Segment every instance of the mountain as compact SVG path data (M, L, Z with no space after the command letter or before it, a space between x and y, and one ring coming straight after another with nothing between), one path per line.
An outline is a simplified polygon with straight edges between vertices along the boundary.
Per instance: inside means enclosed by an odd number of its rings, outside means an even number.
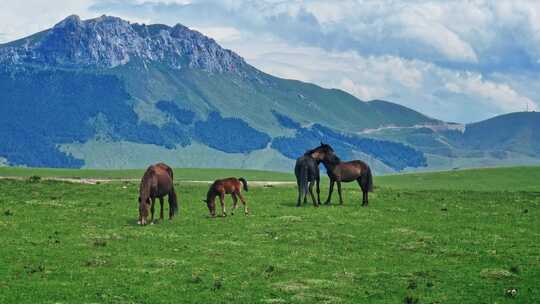
M118 168L143 167L152 162L165 161L178 167L233 167L290 170L295 158L321 141L332 143L342 158L365 158L379 173L426 168L439 164L441 155L450 159L463 156L455 153L477 151L469 147L475 138L455 130L455 126L429 117L400 105L380 100L364 102L341 90L324 88L311 84L272 76L256 69L235 53L220 46L212 39L182 25L139 24L108 16L87 20L71 15L52 28L0 46L0 163L21 166Z
M529 154L532 156L540 156L540 113L534 112L523 112L519 113L513 113L499 116L480 122L467 125L461 141L457 142L463 146L467 146L479 150L506 151Z
M407 127L383 128L364 132L364 136L391 141L400 142L423 152L426 157L429 169L440 169L487 166L540 164L540 112L519 112L502 115L479 122L464 125L454 124L447 124Z

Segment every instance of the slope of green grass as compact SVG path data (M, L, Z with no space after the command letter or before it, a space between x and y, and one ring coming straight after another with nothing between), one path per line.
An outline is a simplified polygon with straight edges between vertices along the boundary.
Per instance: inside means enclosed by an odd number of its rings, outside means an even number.
M180 215L173 220L146 227L136 226L138 182L118 182L88 185L49 181L0 180L0 241L2 245L0 264L0 303L326 303L536 303L540 301L539 221L540 199L535 189L540 168L514 168L513 175L500 175L498 170L480 170L461 179L462 183L453 182L454 172L429 174L429 179L418 180L415 175L379 177L368 208L360 207L360 193L354 184L344 188L345 206L314 207L295 208L296 188L288 186L272 187L253 187L245 194L252 214L246 217L240 211L225 218L210 219L202 201L208 186L181 183L176 186L181 206ZM518 177L523 182L521 191L510 192L493 184L489 188L467 188L472 176L480 182L509 185ZM506 289L518 289L515 298L506 296Z
M540 192L540 167L502 167L498 168L490 168L459 170L438 172L406 174L401 174L382 176L377 179L379 186L397 189L424 190L436 190L501 191L535 191Z
M431 123L435 124L441 122L439 121L428 117L418 112L404 106L386 101L380 100L373 100L368 102L368 104L371 108L375 109L383 122L381 125L389 125L412 126L423 123Z

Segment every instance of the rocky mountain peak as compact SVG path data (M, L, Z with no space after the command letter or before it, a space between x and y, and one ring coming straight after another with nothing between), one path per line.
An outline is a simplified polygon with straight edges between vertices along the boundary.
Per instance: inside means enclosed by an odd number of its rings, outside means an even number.
M32 64L48 67L77 68L95 67L100 68L112 68L123 65L135 60L145 63L159 62L175 69L191 68L205 70L211 72L236 72L240 73L246 64L243 59L232 51L224 49L213 40L196 31L190 29L183 25L178 24L173 27L159 24L147 25L128 22L119 18L105 15L94 19L82 20L77 15L71 15L38 36L34 35L20 40L16 43L8 43L0 48L0 63L16 65Z
M79 16L77 15L70 15L60 22L53 27L58 28L74 28L79 27L83 25L83 23Z

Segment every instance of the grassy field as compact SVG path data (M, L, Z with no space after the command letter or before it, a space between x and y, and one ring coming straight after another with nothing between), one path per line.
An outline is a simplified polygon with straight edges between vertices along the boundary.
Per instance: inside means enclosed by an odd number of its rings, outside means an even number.
M107 170L93 169L62 169L40 168L4 167L0 167L0 177L27 177L34 176L47 177L78 178L94 178L117 179L140 179L146 169ZM200 181L213 180L219 178L231 176L236 177L245 176L254 181L295 181L294 175L288 173L268 171L239 169L221 169L199 168L178 168L174 170L175 181Z
M484 191L527 191L531 192L540 191L540 167L503 167L499 168L469 169L440 172L388 175L379 177L380 184L384 187L390 187L394 189L435 190L461 190Z
M344 188L345 206L314 207L295 208L296 187L252 187L246 196L250 204L251 216L237 215L209 220L207 208L202 201L208 185L181 182L181 180L209 180L215 175L177 174L181 213L175 220L144 227L136 226L137 182L120 181L90 185L52 181L0 180L0 303L540 303L540 181L540 168L507 168L375 177L376 187L368 208L360 208L360 194L356 186L351 184ZM109 171L103 176L97 171L34 171L19 176L40 175L100 177L137 177L141 170L130 173ZM251 172L207 171L212 174L243 175L250 180L280 180L274 173ZM516 297L506 296L506 289L517 288ZM0 169L0 175L12 175L13 169ZM323 185L324 199L328 187Z

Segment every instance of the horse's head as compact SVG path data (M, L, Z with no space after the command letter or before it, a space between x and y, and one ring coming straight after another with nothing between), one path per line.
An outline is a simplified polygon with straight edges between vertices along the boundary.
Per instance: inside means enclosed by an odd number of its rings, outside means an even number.
M139 207L139 217L138 224L142 225L146 225L147 223L147 217L149 212L148 211L151 204L150 199L151 198L145 198L147 199L143 201L139 195L138 199Z
M335 153L334 149L328 144L321 142L319 146L305 153L309 155L319 162L323 162L336 163L340 161L336 154Z
M211 216L214 217L215 217L215 195L212 195L212 190L210 189L207 194L207 199L204 199L203 202L206 203Z

